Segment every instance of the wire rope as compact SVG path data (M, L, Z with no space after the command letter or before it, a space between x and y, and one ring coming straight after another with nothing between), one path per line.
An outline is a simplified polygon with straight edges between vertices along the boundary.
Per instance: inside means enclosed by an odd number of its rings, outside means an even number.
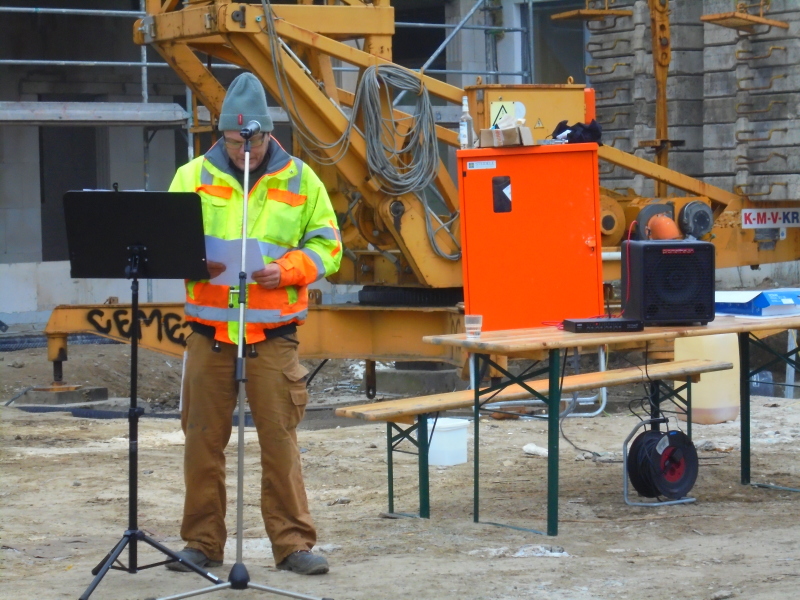
M292 128L297 133L300 146L321 165L333 165L340 161L349 150L351 134L355 130L363 135L367 148L367 164L370 174L379 183L381 192L396 196L425 189L433 183L439 168L438 142L435 129L435 120L427 88L418 75L398 66L384 64L367 67L363 72L357 86L352 110L346 127L338 139L327 142L320 139L302 120L295 117L297 104L284 63L284 52L299 64L302 70L311 78L310 71L277 35L274 22L276 18L270 0L262 0L265 17L265 26L262 30L268 37L278 93L281 103L287 110ZM391 107L391 89L411 92L417 97L413 115L396 121L393 115L385 117L382 110L384 100ZM403 134L398 127L398 121L412 123ZM363 124L363 132L355 125L360 114ZM321 87L320 83L314 80L316 86Z
M456 261L461 258L460 245L451 229L459 214L457 210L442 219L430 206L427 196L428 191L444 202L438 190L433 184L439 169L439 155L434 114L427 89L419 76L398 66L384 64L367 67L363 72L356 89L352 110L349 116L339 106L332 102L347 119L347 125L337 140L324 142L300 119L294 116L299 113L289 76L284 65L284 53L294 60L321 90L323 86L314 79L310 71L277 35L274 22L276 18L270 0L261 0L265 16L263 31L268 37L273 70L280 102L286 109L291 126L303 151L321 165L332 166L342 160L349 150L352 131L359 133L365 139L367 168L372 179L377 182L380 191L392 196L414 194L424 207L426 234L436 255L447 260ZM410 92L417 98L412 115L398 120L392 115L384 116L383 107L392 105L391 90ZM451 252L442 248L436 236L443 230L455 249ZM356 125L360 114L363 130Z

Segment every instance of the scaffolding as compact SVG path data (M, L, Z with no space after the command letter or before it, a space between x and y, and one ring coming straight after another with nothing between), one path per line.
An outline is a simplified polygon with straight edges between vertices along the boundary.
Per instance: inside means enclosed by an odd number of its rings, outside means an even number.
M171 68L167 62L148 61L147 46L143 45L140 50L140 61L50 60L0 58L0 66L33 67L131 68L140 69L141 91L141 103L87 102L0 102L0 125L18 124L48 126L57 125L114 126L137 125L143 127L143 189L149 190L149 166L150 145L155 134L163 128L179 128L187 142L187 156L190 161L200 150L196 133L213 131L213 124L205 107L199 106L190 89L186 88L186 109L177 104L150 103L148 91L148 70L154 68ZM443 75L477 75L486 78L486 83L497 82L501 76L518 77L529 83L533 82L533 41L532 0L526 0L528 7L528 27L506 27L491 25L468 24L481 9L488 12L489 0L477 0L457 24L405 22L396 22L394 27L409 29L443 29L448 32L444 40L421 68L412 70L421 73ZM462 30L484 31L486 51L486 70L444 69L429 68ZM139 0L140 11L62 8L16 7L0 7L0 13L72 16L85 16L139 19L147 16L144 0ZM527 70L519 71L501 71L497 67L496 37L507 32L525 36ZM458 121L461 108L454 106L442 106L435 109L435 119L438 124L454 126ZM274 123L289 123L288 116L282 108L270 108ZM239 66L226 63L214 63L214 69L241 70ZM333 70L340 72L359 72L357 68L337 66ZM394 100L394 105L403 108L399 103L405 94L401 92Z
M532 0L526 0L528 8L528 27L505 27L490 25L467 24L480 9L487 5L488 0L478 0L458 24L448 24L405 22L395 22L395 28L418 29L438 29L451 30L444 41L420 69L413 69L418 72L441 75L477 75L485 77L487 82L502 76L519 77L529 84L533 82ZM476 30L485 32L487 52L487 64L494 64L495 68L482 70L428 69L461 30ZM147 61L147 46L141 46L141 61L40 60L32 59L10 59L0 58L0 66L19 66L137 68L141 71L141 104L148 104L148 68L171 68L167 62ZM84 106L61 105L48 107L54 112L47 117L47 107L26 107L19 104L13 107L1 102L3 108L0 123L54 124L71 122L89 125L85 118L87 112ZM106 110L95 108L98 125L139 124L159 127L172 120L177 105L162 109L142 110L142 118L134 119L128 111L104 102L95 104L109 104ZM522 34L526 39L526 57L527 69L519 71L501 71L496 68L496 45L493 41L497 35L507 33ZM22 7L0 7L0 13L75 16L87 16L138 19L148 16L144 10L144 0L140 0L140 11L86 9ZM187 108L182 123L186 127L191 156L192 152L191 133L198 125L197 115L191 115L192 97L187 88ZM442 118L437 122L456 123L459 115L455 112L444 108L438 112ZM241 70L236 64L214 63L214 69ZM357 72L358 68L334 67L335 72ZM285 122L285 114L277 114L277 122ZM397 107L402 94L394 100Z
M189 161L200 149L194 133L213 130L213 122L186 87L186 109L175 103L150 103L148 75L149 69L172 68L168 63L148 60L146 45L141 45L139 61L86 60L55 60L21 59L0 57L0 67L63 67L140 69L141 102L0 102L0 125L31 125L46 126L63 125L100 127L109 126L141 126L143 133L143 190L150 190L150 145L156 133L165 128L177 129L182 132L187 144ZM457 24L395 22L395 28L418 29L438 28L447 31L445 38L434 53L417 72L440 75L478 75L486 78L486 82L497 82L501 76L519 77L524 82L533 83L532 0L526 0L528 7L528 28L519 28L467 23L483 8L488 19L491 6L489 0L477 0ZM476 30L484 32L486 52L486 70L428 69L455 38L461 30ZM136 20L147 16L144 0L139 0L140 11L67 8L14 7L0 7L0 13L69 16L105 17ZM522 34L527 40L527 70L508 72L497 69L496 37L507 33ZM461 107L445 106L435 108L436 123L453 126L458 123ZM288 116L283 109L270 108L275 123L289 123ZM214 69L240 70L240 66L218 62L213 65ZM147 301L152 302L152 281L147 281ZM339 66L336 71L359 71ZM399 101L403 98L401 93L393 103L400 108Z

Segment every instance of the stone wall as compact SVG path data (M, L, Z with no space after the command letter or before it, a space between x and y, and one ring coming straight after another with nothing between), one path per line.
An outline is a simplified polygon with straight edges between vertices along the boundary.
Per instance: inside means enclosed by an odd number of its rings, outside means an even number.
M667 86L668 101L669 139L684 140L685 146L670 151L670 168L726 189L743 193L758 201L800 199L800 162L796 150L800 143L800 127L797 120L800 86L800 5L794 0L774 0L766 17L788 23L790 29L757 27L752 35L701 21L700 16L732 11L731 0L708 0L693 2L672 0L670 19L672 58ZM597 90L598 121L603 125L605 142L622 150L652 159L653 151L637 147L640 141L655 139L655 84L651 50L649 9L646 0L627 3L634 16L618 19L613 27L604 29L611 21L589 24L588 73L591 85ZM632 189L642 196L654 194L652 181L610 165L601 165L601 182L606 188ZM621 2L614 8L625 8Z

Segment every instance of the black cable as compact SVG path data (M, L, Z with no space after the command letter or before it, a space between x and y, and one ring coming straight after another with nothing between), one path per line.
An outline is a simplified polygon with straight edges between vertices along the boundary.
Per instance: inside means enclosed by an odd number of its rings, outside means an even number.
M563 423L572 410L568 407L560 418L559 421L559 430L562 437L574 448L579 451L592 453L593 457L599 456L599 454L593 451L580 448L569 439L565 434L563 428ZM563 383L565 375L568 349L565 348L560 382L559 387L559 398L561 395L561 391L563 388ZM574 398L571 405L574 410L575 399Z
M641 421L645 419L640 414L636 413L633 406L636 401L639 401L641 411L645 413L644 403L647 398L649 398L649 391L643 381L642 383L645 393L643 397L635 397L630 400L628 404L628 409L630 413ZM642 374L645 374L640 365L636 364L626 357L626 353L619 353L619 357L630 365L639 369Z
M599 453L589 450L581 448L571 441L565 434L563 430L563 423L566 418L566 414L560 421L560 427L559 425L560 432L565 441L567 441L572 447L581 452L589 452L594 457L599 456Z
M653 404L652 391L655 386L660 396L660 390L658 390L654 381L650 378L648 369L649 349L649 341L645 341L644 362L644 373L649 384L647 397L651 416L654 408L657 414L661 411L659 403Z
M311 383L315 377L322 368L330 359L325 358L320 362L309 376L306 382L306 387L309 387Z
M634 397L629 401L628 405L628 409L632 416L637 417L640 421L644 420L642 416L634 410L633 404L638 401L641 404L643 401L643 397Z
M627 358L626 354L620 353L619 355L621 359L625 361L632 366L637 367L644 376L646 372L642 370L641 366L636 364ZM645 394L649 394L649 391L646 386L644 382L642 382L643 387L645 391Z
M33 389L33 386L30 386L23 389L12 397L11 398L11 399L6 402L5 402L3 406L8 406L14 402L17 399L28 392L29 391Z
M654 480L653 465L650 457L653 451L661 439L661 436L650 435L643 438L634 457L638 475L641 481L642 489L637 489L641 495L652 498L656 498L659 496L657 487Z
M661 415L672 414L676 416L675 420L676 421L675 426L677 430L683 432L677 419L677 415L681 414L688 415L687 410L682 410L676 401L676 397L672 396L668 400L679 410L671 411L663 409L660 404L656 408ZM645 374L651 385L655 384L649 376L648 368L649 346L649 341L645 341L645 351L644 355L645 363ZM648 393L648 402L652 407L652 400ZM669 421L667 421L666 426L669 431Z

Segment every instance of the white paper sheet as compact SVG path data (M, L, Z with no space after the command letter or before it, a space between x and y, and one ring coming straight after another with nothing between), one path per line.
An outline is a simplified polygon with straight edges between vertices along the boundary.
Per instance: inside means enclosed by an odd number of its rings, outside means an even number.
M738 319L749 320L760 320L779 319L777 318L800 315L800 311L788 312L775 313L760 315L745 315L716 311L715 316L731 316Z
M209 235L205 236L206 260L225 264L226 270L218 276L210 280L213 284L232 286L237 286L239 282L238 275L241 264L241 240L223 240ZM254 283L252 276L253 272L263 269L265 265L257 238L246 238L246 258L245 271L247 275L247 283Z
M715 291L715 302L734 303L741 303L743 304L751 301L765 290L748 290L744 291Z

